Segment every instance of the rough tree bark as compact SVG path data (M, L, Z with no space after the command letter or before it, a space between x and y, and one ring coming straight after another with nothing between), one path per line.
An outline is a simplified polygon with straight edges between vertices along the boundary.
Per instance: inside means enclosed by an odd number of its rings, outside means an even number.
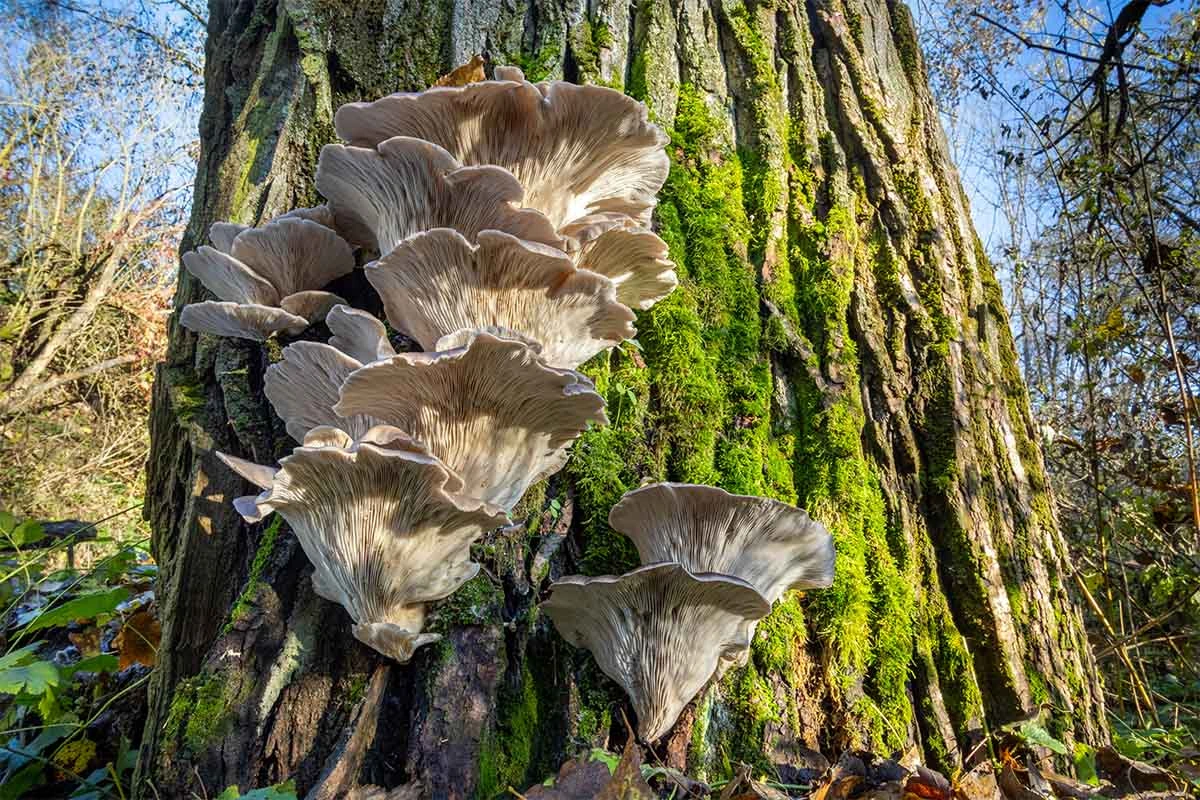
M682 288L638 320L639 341L587 366L609 401L612 426L585 434L565 472L531 492L517 515L528 523L485 540L476 551L486 571L441 607L434 627L447 635L404 667L388 664L352 639L344 612L314 596L304 555L279 520L246 527L228 503L247 488L212 457L214 447L267 463L293 446L261 395L261 375L279 348L194 336L172 324L169 354L156 383L147 511L162 572L163 639L139 770L139 791L165 797L294 779L302 795L337 798L357 784L418 785L421 797L485 797L543 779L571 750L624 737L622 695L582 653L561 642L534 606L553 575L618 571L632 564L633 550L604 525L610 505L646 477L709 483L804 505L835 532L839 561L834 589L785 600L760 628L749 664L711 687L686 714L658 755L694 773L718 776L739 760L770 766L805 746L831 752L855 745L887 752L917 744L932 764L950 769L985 731L1046 706L1054 732L1093 741L1105 732L1099 680L1069 588L1072 579L997 284L977 241L931 100L908 9L898 0L648 0L634 7L605 0L395 0L212 0L195 208L184 248L197 246L213 220L255 221L316 200L310 178L337 104L425 86L478 51L524 68L528 76L605 83L643 99L671 136L672 170L656 220L680 267ZM182 274L176 303L200 299L199 284ZM337 291L370 294L352 281Z

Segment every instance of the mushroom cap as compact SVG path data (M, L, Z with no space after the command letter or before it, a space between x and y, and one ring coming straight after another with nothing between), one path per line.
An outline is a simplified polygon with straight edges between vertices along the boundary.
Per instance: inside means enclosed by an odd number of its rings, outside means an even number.
M646 310L672 292L679 283L665 242L650 230L623 227L609 229L582 244L575 260L580 269L592 271L610 278L617 287L617 300L633 309Z
M418 341L425 350L433 350L439 339L457 330L501 326L541 343L543 360L555 367L574 368L597 353L635 335L632 310L618 302L612 280L592 272L576 269L570 258L560 250L522 240L501 231L480 231L476 247L455 230L440 228L411 237L365 270L368 279L382 298L389 322Z
M331 281L353 270L355 263L350 246L327 226L297 214L303 210L319 217L318 209L299 209L255 229L233 223L216 223L209 232L216 247L203 246L183 256L184 267L220 300L186 305L179 320L187 328L197 332L262 341L278 331L299 334L313 320L324 316L331 306L344 300L322 289Z
M647 565L621 576L567 576L553 584L551 596L541 605L566 641L591 651L602 670L625 689L637 714L639 735L647 742L655 741L669 731L684 708L712 680L722 662L750 647L749 625L769 613L770 605L750 584L728 575L692 573L676 562Z
M316 342L303 341L290 344L282 350L282 359L267 368L264 379L264 392L278 416L283 420L289 435L294 439L302 442L311 429L323 426L339 428L355 439L360 438L379 422L366 413L343 418L332 410L339 400L340 388L347 377L363 364L333 346Z
M511 171L525 188L525 203L547 215L557 229L593 213L618 212L646 227L670 166L664 147L668 140L661 129L649 122L646 106L619 92L599 86L581 86L559 81L535 84L525 81L519 70L507 68L497 74L510 80L483 81L460 87L436 87L420 93L396 93L369 103L352 103L341 106L334 116L337 135L357 146L373 146L393 136L408 136L434 142L466 165L494 164Z
M284 215L260 227L245 229L233 239L228 255L244 264L275 288L281 297L305 291L324 288L331 281L351 272L356 264L348 243L329 228L315 221L301 217Z
M356 442L345 432L329 428L315 429L293 453L283 459L262 504L284 516L314 567L314 587L319 594L344 606L356 624L355 636L393 658L407 658L419 640L424 603L444 598L476 574L478 566L470 561L469 545L485 531L506 523L506 514L481 501L448 491L447 486L458 483L444 464L423 450L403 433L381 425ZM396 644L403 639L409 647Z
M566 461L569 444L592 422L605 423L604 400L592 388L592 383L579 373L548 367L538 359L535 351L522 342L477 331L461 348L431 353L403 353L367 365L351 374L342 386L340 400L333 410L340 415L368 414L429 444L431 451L464 480L462 492L508 510L513 507L531 484L559 470Z
M492 165L464 167L440 146L419 139L397 136L362 147L327 144L320 154L315 181L318 190L328 199L339 227L356 242L385 254L411 234L437 227L452 227L472 239L482 229L497 229L512 233L523 239L556 245L562 242L549 220L537 211L520 207L525 193L517 179L506 170Z
M241 338L257 341L264 341L275 333L284 332L293 335L299 334L308 327L309 323L305 318L290 313L279 307L231 302L205 301L184 306L180 314L180 324L191 331L226 337Z
M660 482L627 492L610 511L609 526L633 539L643 563L674 561L695 572L716 572L736 576L754 586L772 604L790 589L824 588L832 585L835 555L833 541L827 530L801 509L767 498L731 494L717 487Z
M326 325L332 334L328 344L340 350L348 356L363 364L394 355L395 351L388 338L386 329L382 322L367 312L340 303L331 308L325 317Z

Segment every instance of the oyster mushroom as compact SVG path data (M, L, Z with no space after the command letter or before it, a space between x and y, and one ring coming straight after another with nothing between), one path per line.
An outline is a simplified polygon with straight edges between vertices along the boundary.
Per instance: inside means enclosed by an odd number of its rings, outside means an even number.
M309 431L322 426L338 428L358 439L379 422L366 413L343 418L332 410L339 399L339 390L347 377L366 363L395 354L382 324L369 313L338 304L326 316L326 324L334 334L328 344L306 341L292 343L283 349L281 359L267 368L264 380L264 392L278 416L283 420L290 437L303 442Z
M396 351L389 341L385 325L369 313L343 304L333 307L326 316L326 325L332 333L329 344L361 363L369 363L375 360L392 356Z
M560 246L561 240L548 219L533 209L521 208L524 192L516 177L502 168L486 165L464 167L438 145L400 135L364 147L329 144L322 149L315 178L316 187L327 199L339 226L353 241L385 254L410 235L437 227L452 227L472 239L482 229L503 230L530 241Z
M525 189L525 204L546 214L557 229L601 215L617 213L646 228L658 194L668 174L667 135L648 120L646 106L613 89L555 81L528 83L519 69L504 66L496 69L497 80L479 82L460 87L436 87L420 93L397 93L372 102L343 104L334 115L338 135L358 147L373 147L395 136L415 137L436 144L466 165L495 165L510 171Z
M655 741L670 730L684 708L710 681L723 661L749 648L748 624L768 614L771 605L749 584L726 574L693 574L677 563L647 565L621 576L567 576L553 584L551 596L541 606L566 641L591 651L602 670L625 689L637 716L639 734L646 742Z
M426 350L434 349L439 339L458 330L494 326L505 327L541 344L543 359L552 367L573 368L598 353L635 335L632 310L616 301L616 290L611 280L592 272L576 269L569 257L560 250L528 242L498 231L480 231L475 247L459 232L441 227L412 237L366 269L366 275L383 300L389 322L415 339Z
M361 642L404 664L417 648L440 637L422 632L427 604L449 595L478 572L478 565L470 561L470 544L485 531L503 525L507 517L498 509L455 492L462 484L442 463L405 433L380 425L355 442L344 430L315 428L298 448L280 462L264 492L253 500L252 520L276 510L287 521L314 567L313 583L316 593L343 606L354 621L353 633ZM245 477L266 484L266 468L223 457Z
M468 335L454 334L460 346L442 352L404 353L359 368L345 380L335 412L343 417L364 413L405 431L422 442L464 481L462 492L509 511L531 484L559 470L566 461L568 446L591 423L605 423L604 401L585 377L572 371L547 367L538 357L536 350L523 341L478 331Z
M609 525L634 541L643 564L665 561L677 562L694 572L716 572L736 576L752 585L772 604L790 589L826 588L832 584L835 558L833 539L823 525L811 519L804 510L767 498L732 494L712 486L658 482L627 492L609 513Z
M350 245L325 225L303 217L285 215L257 228L242 228L229 223L219 223L211 233L215 247L204 246L183 256L184 265L218 300L186 305L181 313L180 323L192 331L263 341L275 332L300 333L314 320L323 317L334 304L344 301L323 289L331 281L352 271L355 263Z

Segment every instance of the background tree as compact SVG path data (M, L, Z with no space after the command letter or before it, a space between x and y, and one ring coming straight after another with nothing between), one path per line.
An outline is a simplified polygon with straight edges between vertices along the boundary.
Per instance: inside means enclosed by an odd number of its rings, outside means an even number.
M340 797L355 783L414 784L434 797L488 796L544 778L569 750L621 738L623 699L587 657L556 638L534 605L552 574L617 572L634 562L633 548L604 525L611 504L646 477L709 483L800 503L832 529L840 553L835 588L806 598L789 597L760 628L748 666L732 672L689 710L658 756L712 777L742 759L768 770L806 747L899 749L915 743L933 764L952 769L989 729L1045 708L1050 728L1067 740L1095 741L1106 731L1098 677L1070 589L1075 578L1057 522L999 288L972 228L929 93L910 15L902 3L862 0L760 3L645 0L631 18L625 6L479 3L432 6L215 0L211 8L199 171L185 249L199 245L215 219L251 222L314 201L311 172L338 103L424 87L477 51L523 67L529 76L605 83L643 99L671 136L672 168L656 221L680 268L682 287L638 319L639 341L598 359L586 368L608 399L613 425L587 432L564 473L533 491L516 516L526 522L486 539L476 551L486 571L442 606L433 625L447 636L404 668L384 662L352 640L344 613L314 596L304 555L278 519L247 529L228 504L246 488L211 455L216 448L266 463L292 447L261 395L261 375L277 349L191 335L172 323L168 356L155 384L147 512L161 569L162 642L139 769L139 790L164 796L291 779L312 797ZM176 304L202 299L198 283L183 274Z
M1197 413L1195 393L1200 345L1198 282L1197 107L1200 91L1196 60L1200 11L1195 3L1130 2L1103 16L1081 7L1065 9L1034 2L997 7L966 2L928 8L930 44L946 56L938 60L938 80L954 110L980 104L998 125L995 139L979 138L967 150L1001 200L991 246L1012 287L1010 300L1021 361L1045 437L1064 527L1089 590L1089 625L1104 645L1098 650L1127 749L1178 752L1200 740L1200 679L1192 653L1200 647L1200 502L1197 491Z
M137 25L140 17L111 3L98 10L39 4L12 4L0 25L8 45L0 56L0 381L0 508L34 516L66 515L94 520L135 505L140 495L148 441L144 424L154 363L166 342L161 330L172 283L174 253L188 206L183 192L195 153L187 113L198 97L198 76L184 56L200 39L159 19L158 34Z

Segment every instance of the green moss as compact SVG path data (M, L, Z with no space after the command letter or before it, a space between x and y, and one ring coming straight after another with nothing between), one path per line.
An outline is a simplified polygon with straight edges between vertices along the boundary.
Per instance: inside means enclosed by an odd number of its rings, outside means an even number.
M891 30L900 60L910 84L923 87L927 84L921 64L921 57L914 24L906 4L900 0L890 0L887 4L891 22Z
M503 62L520 68L524 74L527 80L534 82L545 80L560 72L564 53L562 44L556 41L543 43L535 52L528 53L523 50L509 53L504 56Z
M236 690L226 683L220 674L205 671L180 683L175 691L164 727L164 732L171 746L181 746L191 753L199 753L207 746L230 730L236 717L236 710L249 693L244 690Z
M612 49L613 37L611 32L603 22L593 22L584 18L570 31L569 38L571 48L578 70L579 82L605 85L617 90L623 90L620 77L616 77L611 81L606 81L602 78L601 67L601 51Z
M262 532L251 566L249 575L245 586L232 607L229 620L222 631L226 634L232 629L233 625L244 617L252 606L262 584L261 577L268 561L274 551L282 524L282 517L276 515Z
M501 588L493 583L489 575L482 572L459 587L456 591L437 606L434 619L429 626L430 631L444 633L456 627L475 625L497 624L501 622L504 603L504 594Z
M531 672L526 668L515 691L504 693L497 711L497 728L482 742L479 766L479 782L475 797L490 798L506 794L509 787L517 788L527 785L526 775L531 761L533 743L538 735L540 699Z

